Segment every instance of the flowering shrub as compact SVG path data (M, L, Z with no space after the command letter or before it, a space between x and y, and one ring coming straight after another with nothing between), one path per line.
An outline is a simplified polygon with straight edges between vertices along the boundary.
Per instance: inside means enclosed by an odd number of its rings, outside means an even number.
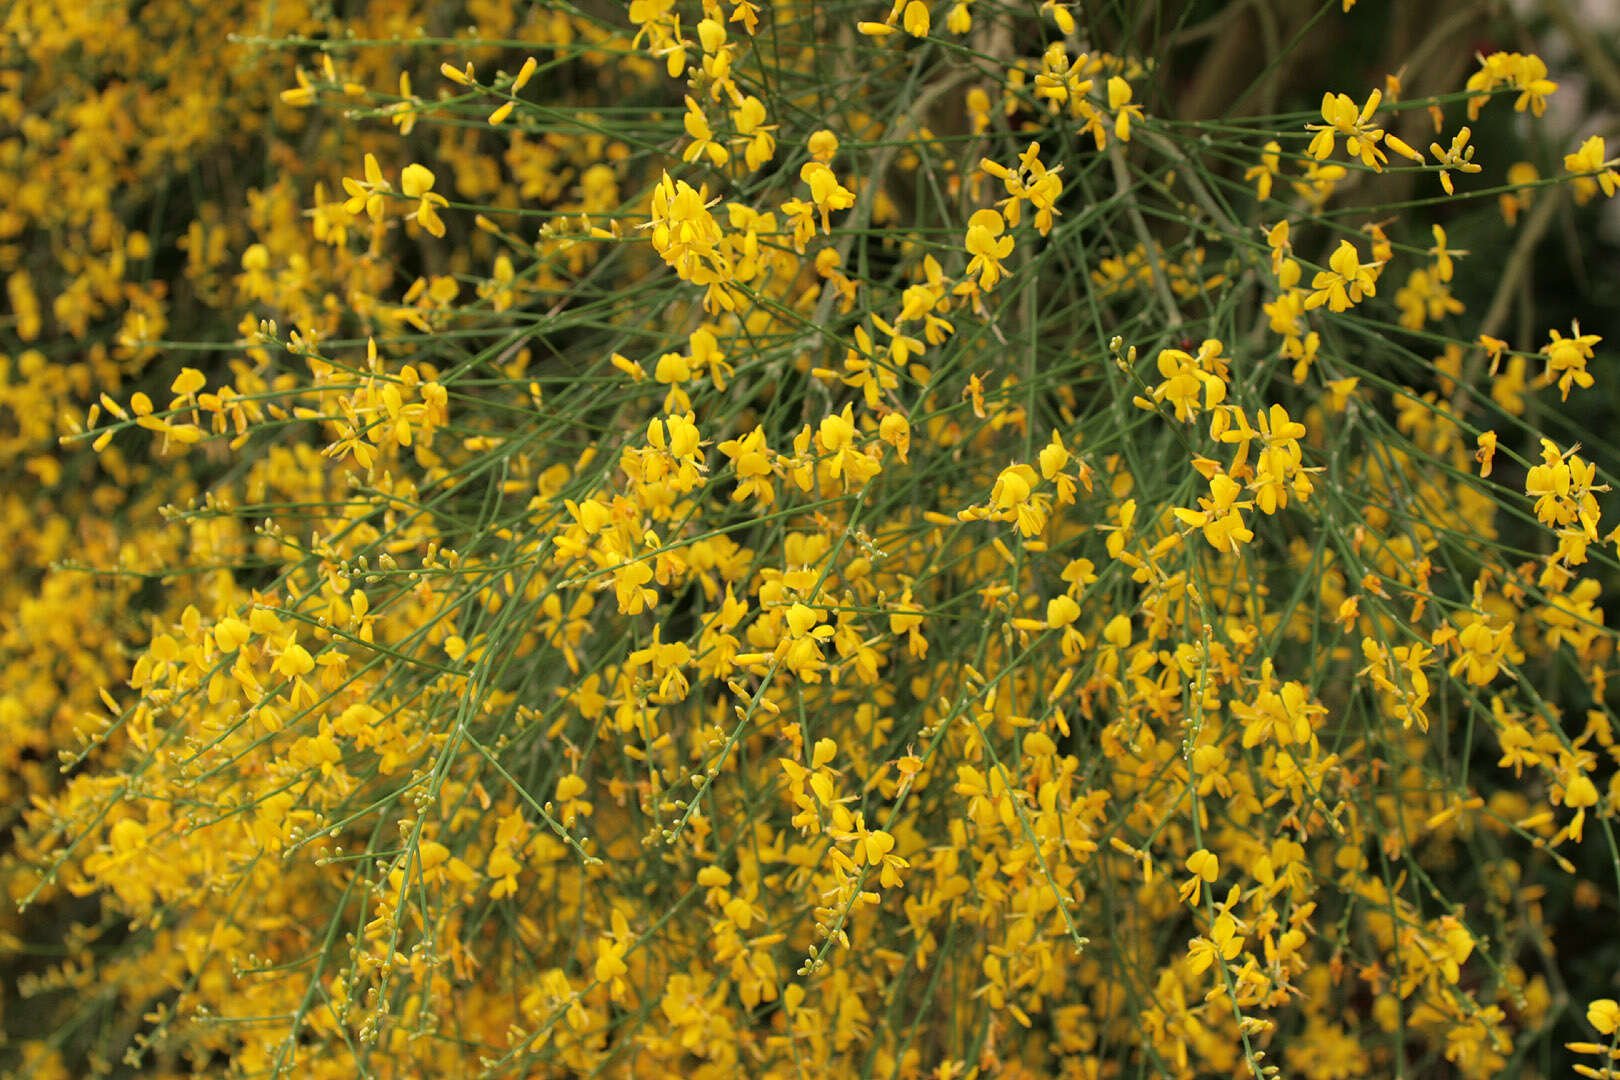
M3 1064L17 1077L811 1077L1438 1076L1615 1075L1620 1009L1548 906L1613 926L1620 875L1609 623L1620 532L1603 515L1614 447L1573 409L1604 389L1601 334L1512 321L1536 245L1562 207L1613 196L1618 178L1601 135L1523 162L1503 117L1539 118L1558 89L1535 54L1491 50L1454 82L1408 93L1397 70L1284 114L1267 70L1219 116L1181 110L1171 69L1245 6L1192 26L1056 4L760 5L747 0L335 5L268 0L80 6L21 0L3 16L0 253L10 312L0 323L0 711L7 821ZM1508 238L1506 261L1478 266L1446 228ZM1311 10L1329 33L1372 16L1347 2Z

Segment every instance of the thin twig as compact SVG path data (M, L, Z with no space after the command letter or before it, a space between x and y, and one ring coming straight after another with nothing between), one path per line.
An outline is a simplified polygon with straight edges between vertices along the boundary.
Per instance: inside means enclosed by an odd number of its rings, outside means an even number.
M1161 266L1154 242L1132 194L1133 183L1126 165L1120 143L1112 139L1106 148L1113 168L1117 197L1122 201L1126 213L1138 241L1143 246L1143 255L1149 269L1155 290L1172 328L1179 327L1184 321Z

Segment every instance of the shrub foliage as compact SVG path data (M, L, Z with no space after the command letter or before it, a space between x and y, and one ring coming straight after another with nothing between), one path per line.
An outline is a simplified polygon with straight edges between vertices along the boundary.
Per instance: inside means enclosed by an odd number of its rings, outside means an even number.
M1325 41L1378 39L1389 5L877 3L239 0L88 4L18 0L0 18L0 260L10 312L0 319L0 792L5 793L4 1064L16 1077L1057 1077L1609 1075L1620 1018L1602 950L1560 931L1616 919L1614 630L1604 619L1620 538L1601 514L1616 450L1598 416L1600 335L1526 319L1533 252L1563 212L1615 194L1603 137L1548 151L1537 125L1558 87L1533 51L1466 49L1474 25L1439 11L1385 72L1289 64Z

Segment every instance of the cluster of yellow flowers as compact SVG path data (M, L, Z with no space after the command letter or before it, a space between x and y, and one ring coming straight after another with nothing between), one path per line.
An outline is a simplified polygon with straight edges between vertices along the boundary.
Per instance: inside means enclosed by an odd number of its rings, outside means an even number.
M1556 931L1616 918L1620 748L1606 686L1618 631L1605 622L1620 536L1602 517L1610 445L1560 413L1601 383L1601 334L1505 330L1525 270L1510 266L1481 322L1463 302L1469 262L1426 206L1476 201L1529 249L1557 212L1620 187L1600 137L1539 166L1470 140L1495 109L1541 117L1557 88L1535 55L1488 53L1462 86L1323 94L1319 117L1179 118L1153 48L1116 42L1057 0L1023 11L967 0L856 10L731 0L337 6L293 1L16 3L2 16L0 268L9 305L0 320L0 791L6 796L0 1069L20 1077L931 1078L1530 1076L1553 1054L1594 1079L1620 1075L1620 1009ZM1359 199L1377 180L1420 192L1397 217ZM1395 134L1412 108L1433 119L1428 155Z

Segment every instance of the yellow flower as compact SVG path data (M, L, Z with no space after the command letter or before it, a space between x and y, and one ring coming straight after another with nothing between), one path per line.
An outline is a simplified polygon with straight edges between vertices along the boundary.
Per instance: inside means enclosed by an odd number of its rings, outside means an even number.
M966 250L972 256L966 269L968 275L979 274L979 288L988 291L993 289L1006 271L1001 262L1013 252L1014 239L1000 235L1005 231L1005 222L998 210L984 209L974 213L969 220L965 243Z
M1273 180L1280 170L1280 144L1274 139L1264 145L1259 164L1248 168L1244 174L1244 181L1254 180L1256 184L1257 197L1263 202L1271 197ZM1286 226L1286 221L1281 224Z
M364 181L346 177L342 179L343 187L350 197L344 204L345 213L357 215L363 212L369 216L373 222L381 222L385 211L386 199L385 194L390 188L382 175L380 167L374 155L367 153L364 159Z
M720 246L723 235L720 225L709 211L706 190L695 190L683 181L673 181L666 172L654 190L651 219L646 225L652 229L652 245L667 264L675 269L682 279L707 285L731 278L731 261Z
M1498 52L1480 58L1481 68L1468 79L1466 89L1478 95L1468 100L1469 121L1476 119L1480 108L1489 100L1489 94L1505 83L1520 91L1514 106L1516 111L1530 110L1535 117L1543 116L1546 108L1546 98L1556 91L1558 85L1548 79L1545 62L1533 54Z
M1620 1030L1620 1006L1614 999L1596 999L1588 1005L1586 1016L1588 1023L1601 1035L1612 1035Z
M1579 150L1564 157L1564 166L1566 170L1576 175L1576 189L1577 201L1585 202L1600 188L1606 197L1613 197L1620 184L1620 175L1613 167L1616 162L1605 158L1606 150L1604 137L1595 135L1586 139Z
M627 920L622 912L614 910L611 917L612 932L610 936L599 937L595 943L596 957L593 968L593 974L597 982L609 985L611 997L617 1000L628 991L622 976L628 974L629 969L624 959L632 943Z
M927 4L922 0L907 0L904 7L902 23L907 33L916 38L926 37L930 28L930 12Z
M447 198L432 191L436 181L433 172L422 165L414 163L406 166L401 175L401 191L408 198L417 200L417 207L407 218L416 220L433 236L442 237L446 230L442 220L437 216L436 208L447 205Z
M1317 132L1308 146L1308 154L1320 161L1328 159L1334 152L1336 134L1345 136L1347 151L1353 156L1360 157L1364 165L1379 170L1387 159L1377 145L1384 139L1384 131L1372 125L1371 120L1382 99L1382 91L1374 89L1359 111L1349 95L1325 93L1321 105L1322 124L1308 124L1306 128Z
M1448 148L1442 148L1438 142L1431 143L1430 153L1439 160L1441 184L1449 196L1455 193L1450 173L1450 169L1465 173L1478 173L1483 167L1473 162L1475 148L1469 144L1471 129L1465 125L1454 137Z
M1232 961L1242 952L1245 938L1236 934L1236 922L1230 914L1224 912L1216 917L1208 937L1197 937L1189 943L1188 969L1190 974L1197 975L1210 967L1218 957L1225 961Z
M1551 338L1541 351L1548 361L1543 380L1548 383L1556 381L1566 401L1572 384L1586 389L1594 384L1594 378L1586 369L1587 360L1594 358L1593 347L1603 339L1598 334L1580 334L1579 323L1574 323L1572 336L1564 339L1557 330L1550 331Z
M830 210L848 209L854 205L855 194L842 186L829 166L818 161L811 161L801 167L800 178L811 187L811 203L819 210L823 232L830 232L828 214Z
M1357 249L1347 240L1342 240L1330 259L1330 270L1318 272L1312 282L1313 292L1306 298L1306 309L1313 309L1327 303L1331 311L1342 312L1365 297L1375 295L1377 264L1360 264Z
M706 154L715 166L724 167L730 159L729 151L715 139L712 129L706 116L695 99L688 95L685 99L687 110L684 116L684 129L693 141L687 146L682 155L682 161L691 162Z
M1219 877L1219 862L1218 857L1206 849L1200 848L1187 857L1185 866L1192 876L1179 887L1178 893L1182 902L1198 902L1203 884L1208 883L1212 884Z
M1476 461L1480 464L1480 474L1481 478L1489 477L1493 467L1493 460L1497 445L1497 433L1493 430L1481 432L1477 439L1477 450L1475 456Z
M1121 142L1129 142L1132 117L1141 122L1143 117L1141 105L1132 103L1133 90L1126 80L1118 76L1110 77L1107 85L1109 109L1115 113L1114 133Z

